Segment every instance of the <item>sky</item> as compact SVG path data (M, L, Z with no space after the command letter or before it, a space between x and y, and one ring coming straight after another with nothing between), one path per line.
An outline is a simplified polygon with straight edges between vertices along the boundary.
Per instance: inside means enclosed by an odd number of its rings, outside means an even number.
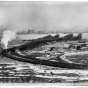
M0 29L3 30L9 29L17 31L21 31L23 30L27 31L29 29L34 29L36 31L42 30L43 31L60 31L64 32L75 31L77 32L84 31L86 32L88 29L88 2L66 2L56 1L58 2L51 1L47 1L43 2L39 1L31 2L33 1L21 2L23 1L17 2L19 1L11 2L1 2L0 0Z

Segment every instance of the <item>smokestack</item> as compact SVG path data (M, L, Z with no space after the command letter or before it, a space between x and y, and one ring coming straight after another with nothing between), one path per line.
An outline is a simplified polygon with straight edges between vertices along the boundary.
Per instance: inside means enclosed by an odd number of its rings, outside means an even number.
M1 41L1 44L5 50L6 49L8 48L8 42L14 39L16 39L16 32L14 31L9 30L5 30L3 33Z

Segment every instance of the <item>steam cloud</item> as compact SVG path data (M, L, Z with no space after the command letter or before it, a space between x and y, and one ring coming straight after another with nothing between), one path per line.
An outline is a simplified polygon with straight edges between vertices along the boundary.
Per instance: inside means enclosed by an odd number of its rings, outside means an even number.
M16 34L15 31L7 30L3 32L3 37L2 35L3 38L1 40L1 44L4 45L4 48L7 49L8 42L16 38Z

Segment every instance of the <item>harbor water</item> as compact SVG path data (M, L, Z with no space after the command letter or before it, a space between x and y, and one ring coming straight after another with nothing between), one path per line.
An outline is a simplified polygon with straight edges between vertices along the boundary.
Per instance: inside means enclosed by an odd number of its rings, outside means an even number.
M20 40L24 40L35 39L49 35L53 35L51 36L57 35L53 33L54 34L29 34L21 35L17 35L17 39ZM83 39L87 38L88 40L88 33L82 33L82 37ZM68 34L58 33L60 37L62 37ZM73 33L74 36L77 36L79 34L77 33Z

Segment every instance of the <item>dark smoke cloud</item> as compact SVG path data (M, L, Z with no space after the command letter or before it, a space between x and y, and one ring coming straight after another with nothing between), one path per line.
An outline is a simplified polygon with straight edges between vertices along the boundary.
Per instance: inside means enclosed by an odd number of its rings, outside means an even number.
M25 30L25 31L29 29L41 30L48 31L46 30L50 31L54 30L65 31L78 31L83 30L88 28L88 2L75 2L71 3L67 2L0 2L0 29L5 29L5 28L13 30L20 31Z

